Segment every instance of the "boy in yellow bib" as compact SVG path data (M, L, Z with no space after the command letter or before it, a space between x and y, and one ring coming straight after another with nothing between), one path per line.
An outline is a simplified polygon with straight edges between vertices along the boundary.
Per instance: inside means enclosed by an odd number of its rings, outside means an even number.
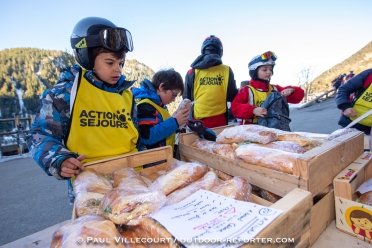
M190 109L176 111L171 117L168 111L166 105L174 101L177 96L182 94L184 90L183 80L180 74L173 69L169 69L167 70L162 70L155 73L151 81L145 79L141 84L140 88L134 88L132 92L137 101L138 111L138 117L139 127L143 144L145 144L147 149L155 148L170 145L174 149L175 137L175 132L188 121Z
M97 17L89 17L83 19L76 24L71 35L71 44L76 60L79 64L63 70L56 85L42 94L41 99L41 105L28 135L27 144L35 160L46 173L59 179L70 179L79 173L79 169L84 169L83 163L99 160L106 158L139 151L139 135L136 118L136 107L132 93L129 89L133 83L125 80L122 70L125 62L126 53L134 49L130 32L124 28L120 28L108 20ZM69 189L70 203L74 200L71 181L69 180Z

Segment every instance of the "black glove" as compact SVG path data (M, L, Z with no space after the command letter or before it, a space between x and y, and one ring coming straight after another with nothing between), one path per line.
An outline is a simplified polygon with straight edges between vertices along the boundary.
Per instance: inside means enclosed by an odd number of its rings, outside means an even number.
M188 121L188 123L187 125L192 131L197 133L200 138L212 141L216 141L217 136L216 135L211 129L205 127L201 121Z

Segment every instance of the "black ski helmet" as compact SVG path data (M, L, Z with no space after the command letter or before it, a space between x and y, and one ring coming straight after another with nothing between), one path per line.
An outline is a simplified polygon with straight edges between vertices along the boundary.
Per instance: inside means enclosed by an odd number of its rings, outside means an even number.
M76 61L84 68L88 70L92 70L94 65L92 50L93 47L102 47L106 48L110 50L116 51L120 49L124 46L126 51L124 52L133 51L133 44L130 32L128 30L118 27L110 21L106 19L98 17L88 17L79 21L75 26L73 30L70 38L71 46L73 50L75 57ZM114 38L113 40L107 38ZM114 46L111 49L110 46ZM118 43L120 45L118 48Z
M211 35L205 39L202 44L201 50L201 54L204 54L205 52L205 50L214 49L216 50L218 55L221 57L222 57L223 53L223 48L222 43L219 38L213 35Z

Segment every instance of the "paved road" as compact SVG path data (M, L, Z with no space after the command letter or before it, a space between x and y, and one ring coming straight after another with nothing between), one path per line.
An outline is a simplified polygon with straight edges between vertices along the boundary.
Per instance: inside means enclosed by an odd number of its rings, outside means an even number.
M0 162L0 173L1 177L0 196L0 246L24 237L71 218L72 207L69 203L67 193L67 185L65 181L60 181L46 175L31 158L22 158L15 160ZM296 131L322 133L330 133L339 128L337 123L340 113L335 107L334 98L331 98L321 103L316 104L301 110L291 109L291 130Z

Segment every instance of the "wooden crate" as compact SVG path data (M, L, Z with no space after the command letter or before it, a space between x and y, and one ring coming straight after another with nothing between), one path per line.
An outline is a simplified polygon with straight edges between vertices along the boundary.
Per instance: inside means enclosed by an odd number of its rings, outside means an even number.
M358 197L354 194L360 185L372 177L372 155L370 152L366 152L357 159L335 177L334 182L335 197L336 217L336 226L339 230L349 234L369 243L372 244L372 239L368 239L363 235L359 235L354 232L352 227L353 223L350 217L351 212L356 211L360 211L369 216L369 218L363 217L363 218L371 220L372 218L372 206L365 205L356 201Z
M290 192L283 198L273 204L252 194L253 202L265 206L269 206L273 208L282 210L283 214L278 217L268 226L264 230L260 232L256 238L270 238L274 240L277 238L289 238L294 240L294 243L270 244L265 244L265 247L310 247L310 208L312 205L312 198L310 192L296 188ZM127 167L136 167L160 161L165 161L152 167L141 170L142 174L150 178L154 176L154 171L163 170L170 163L174 161L171 147L167 146L168 147L154 149L137 153L90 163L85 165L103 173L108 173L116 169ZM261 247L263 243L250 243L243 246L246 247ZM74 207L73 212L72 219L77 218Z
M332 222L335 218L335 208L334 195L334 191L332 188L328 193L311 207L310 228L310 245L314 244L321 234Z
M193 133L188 133L179 135L179 148L182 160L187 157L208 165L231 175L238 175L244 177L252 184L281 196L284 196L296 187L310 191L314 197L332 183L335 176L364 152L364 134L361 132L352 132L327 142L303 154L299 154L298 161L298 167L293 168L293 174L289 174L250 164L241 160L228 158L196 148L190 145L199 137ZM226 127L212 129L218 134Z

